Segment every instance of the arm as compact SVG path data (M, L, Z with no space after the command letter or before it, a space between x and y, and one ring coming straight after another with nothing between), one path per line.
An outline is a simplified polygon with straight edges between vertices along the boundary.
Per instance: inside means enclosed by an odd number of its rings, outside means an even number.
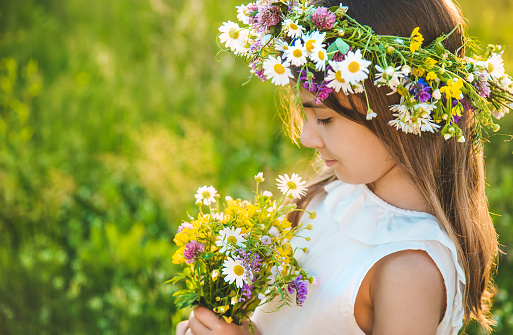
M446 300L446 292L442 275L434 262L426 252L418 250L408 250L392 254L384 258L376 264L376 268L370 286L370 294L374 311L373 335L400 335L404 334L431 335L436 334L438 325L445 310Z
M181 322L177 325L176 335L247 335L252 333L249 330L249 321L244 322L242 326L239 326L233 323L229 324L222 319L221 319L212 311L204 307L196 307L190 315L189 320ZM254 324L255 335L260 335Z

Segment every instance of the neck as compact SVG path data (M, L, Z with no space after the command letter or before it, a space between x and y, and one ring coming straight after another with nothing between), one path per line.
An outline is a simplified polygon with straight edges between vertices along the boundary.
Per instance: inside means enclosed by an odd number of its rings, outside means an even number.
M388 203L396 207L408 210L426 212L430 212L428 204L426 200L414 184L410 177L398 166L394 165L388 172L379 179L372 183L367 184L370 190L383 200Z

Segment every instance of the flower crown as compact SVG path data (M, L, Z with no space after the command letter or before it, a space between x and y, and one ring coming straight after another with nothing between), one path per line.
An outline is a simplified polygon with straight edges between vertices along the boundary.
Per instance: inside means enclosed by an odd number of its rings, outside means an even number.
M420 135L422 131L434 132L439 130L446 140L454 136L460 143L466 141L457 123L463 114L472 111L475 119L472 136L476 143L481 143L483 126L496 131L500 128L493 120L492 116L498 119L513 109L513 79L505 73L501 47L489 45L484 55L460 58L446 49L442 44L458 27L449 33L441 36L427 46L423 47L423 36L416 27L410 37L384 36L375 34L370 27L362 25L347 15L348 7L342 6L335 7L309 6L306 0L257 0L247 5L238 6L238 18L245 27L228 20L219 29L219 38L226 48L249 62L252 75L257 75L262 81L271 80L272 84L286 86L293 77L291 65L298 69L296 92L300 91L301 86L315 95L314 101L319 104L332 92L365 93L368 102L364 81L372 77L376 86L388 86L391 91L389 95L397 93L401 96L399 104L389 106L395 118L388 123L405 132ZM478 49L470 38L463 44L474 51ZM366 118L370 120L378 115L369 107ZM294 101L302 109L301 100L297 92ZM315 79L315 73L324 73L322 82Z

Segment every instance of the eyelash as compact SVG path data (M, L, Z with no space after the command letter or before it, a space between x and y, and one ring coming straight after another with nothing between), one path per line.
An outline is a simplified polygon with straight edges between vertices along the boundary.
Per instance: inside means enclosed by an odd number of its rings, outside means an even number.
M330 122L331 118L332 117L329 117L325 119L317 119L317 124L321 124L326 125Z

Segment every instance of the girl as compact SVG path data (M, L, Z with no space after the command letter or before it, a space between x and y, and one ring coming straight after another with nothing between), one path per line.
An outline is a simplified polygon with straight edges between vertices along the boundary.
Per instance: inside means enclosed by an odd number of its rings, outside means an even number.
M358 94L358 84L332 91L319 103L319 88L313 94L306 83L300 93L305 115L292 111L290 126L301 128L300 141L304 146L315 149L326 166L311 183L307 197L298 201L298 207L316 211L319 216L314 220L298 216L290 218L294 224L312 222L314 229L308 233L312 241L293 241L298 248L308 247L308 252L297 251L295 256L306 271L318 277L318 283L309 286L308 298L302 307L285 305L275 313L272 302L257 309L252 319L257 334L457 334L462 326L475 318L487 332L492 322L489 313L493 287L490 283L490 273L494 268L498 250L496 233L488 212L486 199L482 148L471 141L474 118L470 110L458 117L457 123L462 132L447 140L437 131L417 133L414 129L389 126L395 112L389 108L400 101L398 94L389 94L390 90L365 79L365 94ZM453 32L444 42L444 48L456 54L464 42L461 12L451 0L350 0L343 2L349 9L348 14L361 24L370 26L379 35L408 36L419 26L426 45L445 33ZM188 320L178 324L177 334L248 334L248 323L241 326L228 324L206 308L197 307ZM307 3L328 8L340 5L339 1L321 0ZM301 81L302 72L292 70L293 82ZM317 69L316 78L324 77L325 71Z

